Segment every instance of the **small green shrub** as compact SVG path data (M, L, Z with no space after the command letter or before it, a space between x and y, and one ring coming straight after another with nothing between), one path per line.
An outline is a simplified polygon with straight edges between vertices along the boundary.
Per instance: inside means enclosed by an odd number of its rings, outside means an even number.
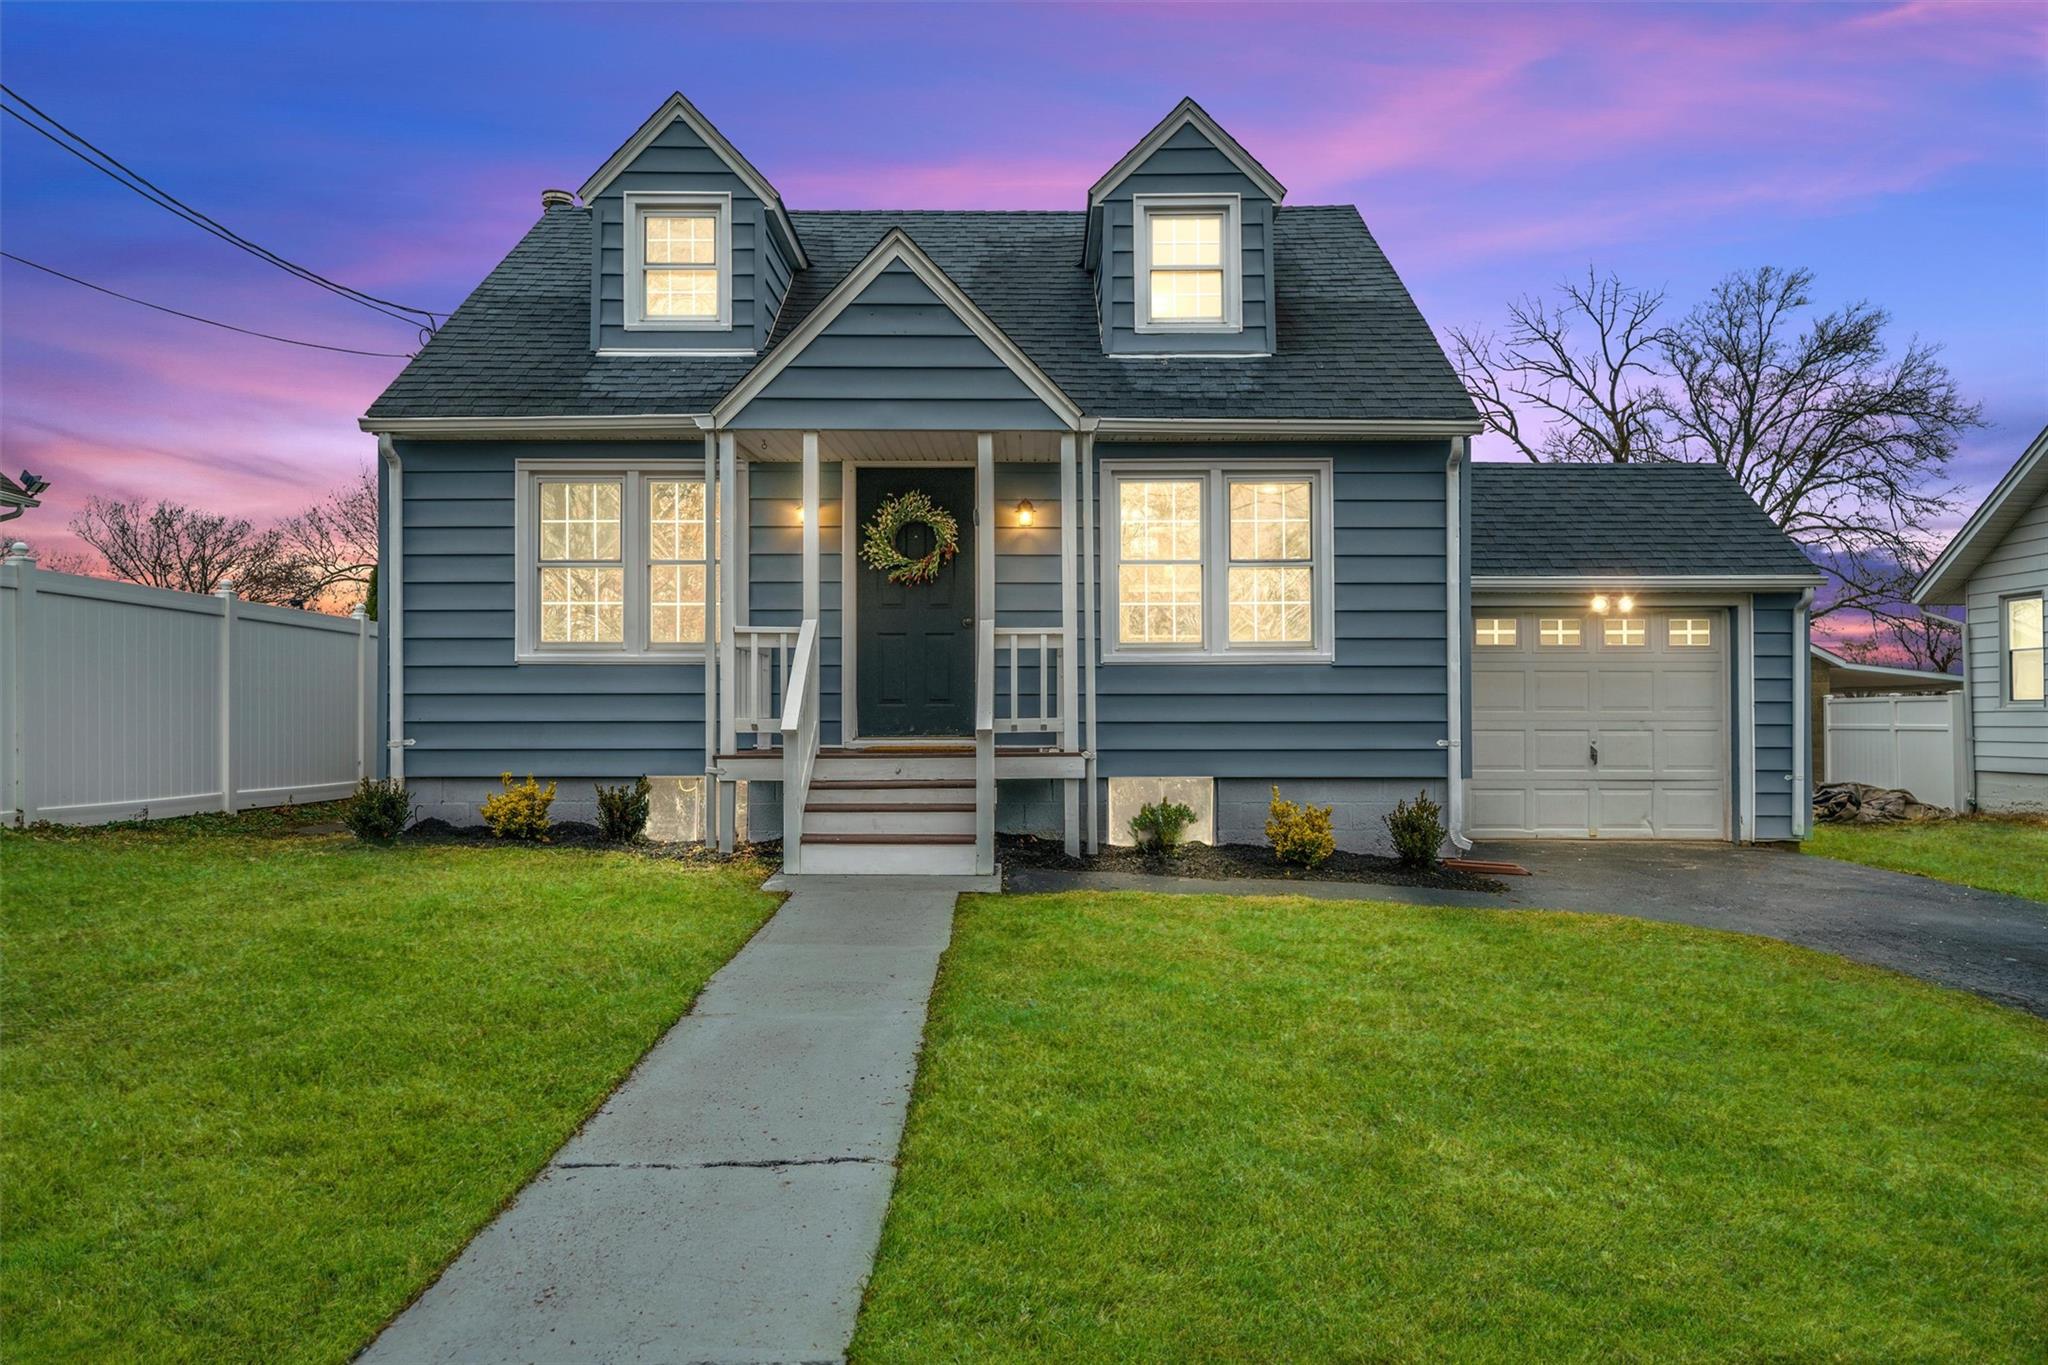
M1157 802L1144 805L1129 821L1129 829L1138 845L1148 850L1170 855L1176 851L1188 826L1195 822L1196 814L1188 805L1175 802Z
M600 837L608 841L624 843L639 841L649 820L651 784L643 775L634 784L611 787L600 784L595 786Z
M1332 807L1292 803L1283 799L1275 785L1265 831L1278 861L1313 869L1327 861L1336 850L1332 825Z
M556 794L556 784L551 782L543 789L530 774L523 784L515 784L511 772L501 774L502 792L486 798L481 807L481 816L495 837L534 842L547 842L550 827L549 809Z
M358 840L368 843L390 843L411 823L415 810L414 803L403 784L393 779L378 780L364 777L348 800L343 813L343 820L349 830Z
M1413 802L1400 801L1384 819L1398 861L1404 866L1414 868L1433 867L1437 862L1439 853L1449 834L1442 820L1442 809L1424 792L1420 792Z

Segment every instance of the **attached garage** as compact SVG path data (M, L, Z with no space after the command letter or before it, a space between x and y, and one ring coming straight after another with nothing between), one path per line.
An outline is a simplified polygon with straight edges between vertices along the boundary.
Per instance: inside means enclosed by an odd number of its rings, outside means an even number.
M1537 466L1478 463L1472 467L1470 612L1465 622L1468 727L1463 757L1465 830L1475 840L1529 838L1790 840L1804 835L1810 818L1806 686L1809 603L1822 578L1809 561L1718 466L1683 464Z
M1638 837L1717 839L1729 837L1731 761L1727 612L1704 608L1590 614L1584 600L1563 600L1528 610L1475 609L1468 831L1475 837Z

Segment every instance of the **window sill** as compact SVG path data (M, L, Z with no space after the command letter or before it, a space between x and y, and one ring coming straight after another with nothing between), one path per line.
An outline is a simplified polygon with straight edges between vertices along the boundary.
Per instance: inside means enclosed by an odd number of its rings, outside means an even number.
M1255 665L1328 665L1334 663L1334 653L1329 651L1296 650L1292 651L1264 651L1236 650L1225 652L1153 651L1105 649L1101 661L1106 664Z
M1204 323L1183 323L1147 321L1135 324L1133 330L1139 335L1206 335L1227 336L1243 334L1244 328L1241 322Z
M702 665L705 659L705 650L701 645L669 652L654 653L547 651L515 651L514 664L579 665L604 664L645 665Z
M658 321L638 320L628 321L623 324L624 331L633 332L729 332L733 330L730 320L724 319L713 320L709 319L700 321L679 320L673 321Z

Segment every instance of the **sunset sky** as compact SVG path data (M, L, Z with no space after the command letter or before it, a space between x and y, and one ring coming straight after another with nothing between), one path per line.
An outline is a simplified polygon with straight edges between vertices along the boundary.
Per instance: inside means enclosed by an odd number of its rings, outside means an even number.
M2048 5L1128 7L125 6L8 4L0 9L0 76L23 96L239 233L350 284L402 302L451 309L533 222L543 186L577 186L671 90L682 88L798 208L923 207L1081 208L1087 186L1183 95L1193 94L1290 188L1290 203L1355 203L1438 328L1498 320L1504 300L1596 265L1689 303L1726 271L1762 263L1815 268L1824 305L1866 298L1893 311L1897 334L1934 340L1992 425L1968 439L1956 469L1973 505L2048 418ZM374 453L354 421L403 362L298 350L145 312L10 263L0 264L0 441L9 473L27 467L53 480L45 507L9 528L52 550L69 547L62 526L89 495L168 497L264 519L300 508ZM143 298L265 331L383 352L414 348L411 330L298 282L178 221L8 119L0 132L0 238L6 250Z

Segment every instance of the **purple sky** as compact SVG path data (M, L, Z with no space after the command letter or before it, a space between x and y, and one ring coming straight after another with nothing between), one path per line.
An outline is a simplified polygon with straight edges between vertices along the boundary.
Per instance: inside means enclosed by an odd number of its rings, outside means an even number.
M1193 94L1290 188L1290 203L1355 202L1436 326L1497 320L1504 299L1596 265L1689 302L1728 270L1763 263L1813 266L1824 305L1866 297L1892 310L1899 332L1934 340L1993 425L1969 439L1956 470L1974 504L2048 418L2048 7L2035 5L1098 7L148 6L6 4L0 11L0 76L32 101L232 229L348 283L404 302L451 309L531 224L543 186L577 186L671 90L681 87L776 184L792 207L1081 207L1087 186L1184 94ZM62 525L89 494L177 498L262 518L297 509L373 453L353 422L402 362L304 352L143 312L9 264L0 267L0 440L9 472L26 466L54 480L45 508L10 529L67 549ZM410 330L299 283L177 221L8 120L0 130L0 239L8 250L139 296L249 327L373 350L409 350Z

